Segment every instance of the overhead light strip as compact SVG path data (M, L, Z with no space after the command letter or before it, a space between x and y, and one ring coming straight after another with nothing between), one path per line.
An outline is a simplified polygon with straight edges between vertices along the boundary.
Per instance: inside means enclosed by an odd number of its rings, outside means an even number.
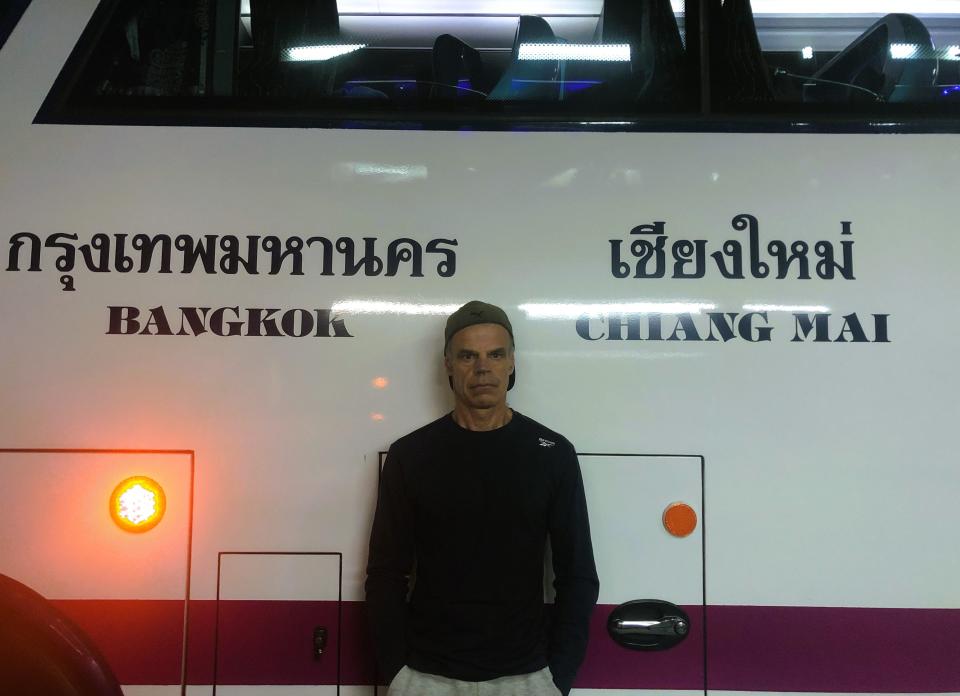
M888 14L908 11L912 14L926 14L943 15L960 14L960 0L913 0L906 4L901 0L754 0L751 4L754 15L769 14L798 16L837 15L861 15L880 16ZM909 9L905 11L905 5L909 5Z
M447 14L456 15L549 15L554 16L577 15L599 15L602 8L602 0L529 0L519 3L514 0L338 0L338 7L341 14L350 13L363 13L425 15Z
M364 48L367 44L330 44L326 45L297 46L284 49L281 53L281 62L316 62L323 61L351 53Z
M521 43L519 48L518 59L525 61L549 60L584 61L613 62L629 62L631 53L629 44L568 44L546 43Z
M546 16L599 16L603 5L602 0L528 0L521 4L512 0L339 0L338 7L341 14L464 15L497 16L518 16L522 14ZM802 16L827 15L866 15L877 16L904 11L905 3L901 0L752 0L753 14L772 14ZM910 14L960 15L960 0L912 0L909 4ZM670 0L674 13L680 15L684 13L684 0Z
M907 59L916 56L919 46L915 44L899 43L894 43L890 45L890 53L892 58L897 59Z
M570 17L599 16L603 5L602 0L530 0L522 4L511 0L338 0L339 15L420 15L481 16L517 16L524 14L554 17ZM858 15L877 16L904 11L905 3L901 0L752 0L753 15L783 15L799 17ZM960 15L960 0L912 0L908 7L910 14L946 16ZM684 14L684 0L671 0L672 9L678 17ZM249 0L241 0L241 15L251 15Z

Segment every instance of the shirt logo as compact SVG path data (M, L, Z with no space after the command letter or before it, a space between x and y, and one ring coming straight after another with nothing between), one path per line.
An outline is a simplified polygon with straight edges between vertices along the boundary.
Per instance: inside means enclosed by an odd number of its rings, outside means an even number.
M552 447L556 444L552 441L548 440L541 437L542 438L538 438L539 440L539 446L544 447Z

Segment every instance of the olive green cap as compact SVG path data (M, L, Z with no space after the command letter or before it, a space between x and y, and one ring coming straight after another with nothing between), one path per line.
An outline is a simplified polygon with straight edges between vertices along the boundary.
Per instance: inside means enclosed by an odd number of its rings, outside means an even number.
M449 316L446 323L444 350L445 351L453 335L465 328L478 324L491 323L500 325L505 328L513 341L514 337L512 327L508 317L504 310L497 306L480 301L475 300L466 303ZM509 377L508 390L514 386L516 370Z

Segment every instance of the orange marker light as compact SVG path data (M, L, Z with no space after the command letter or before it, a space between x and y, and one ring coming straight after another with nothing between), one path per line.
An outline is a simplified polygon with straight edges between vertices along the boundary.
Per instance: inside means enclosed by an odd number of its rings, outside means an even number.
M134 532L144 532L156 526L162 518L165 511L166 502L164 492L157 482L145 476L135 476L122 481L114 490L110 499L110 510L111 516L118 526L127 531Z
M685 537L689 535L696 529L697 523L697 517L696 513L692 507L682 502L676 502L667 506L663 514L663 525L670 534L676 537Z
M372 384L373 387L379 389L385 389L389 384L389 380L385 377L380 376L373 379Z

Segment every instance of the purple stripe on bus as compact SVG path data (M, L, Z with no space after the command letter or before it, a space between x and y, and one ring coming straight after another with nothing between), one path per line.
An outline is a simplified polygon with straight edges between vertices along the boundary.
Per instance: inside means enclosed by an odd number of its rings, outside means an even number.
M219 616L219 643L217 657L217 683L225 685L260 684L292 685L297 684L335 684L337 680L337 606L335 602L289 601L221 601ZM327 628L328 640L324 652L319 659L314 659L312 649L314 627Z
M708 664L710 689L753 691L808 691L858 693L931 693L960 691L960 609L827 608L807 607L709 606L708 611Z
M583 688L701 690L704 686L703 635L703 611L701 606L681 606L690 618L690 630L686 640L668 651L641 651L625 648L614 642L607 632L606 626L607 618L616 607L612 605L598 605L592 615L587 653L574 685Z
M286 685L337 684L337 654L341 651L340 684L373 684L376 679L376 669L367 630L363 602L344 602L342 608L342 636L338 634L338 615L336 602L284 601L222 601L220 610L219 647L217 654L217 684L229 685L260 684ZM327 641L321 656L315 658L313 654L313 634L316 627L327 628ZM191 682L197 673L191 668Z
M960 690L960 609L882 609L734 606L710 606L707 610L709 688L719 690L860 693L934 693ZM335 682L337 643L341 650L341 685L374 684L375 670L362 602L342 603L342 636L336 636L336 602L231 601L221 603L218 684L327 684ZM100 647L122 684L179 684L183 602L140 600L62 600L53 602L79 624ZM613 605L600 605L593 614L587 655L575 684L582 688L658 689L703 689L703 609L684 606L691 619L691 634L673 650L648 652L628 650L614 643L606 633L606 620ZM190 607L189 684L212 684L216 602L196 599ZM314 662L310 646L314 626L327 626L330 635L324 657Z
M179 684L181 677L183 618L183 601L143 600L51 600L53 604L77 624L98 647L120 684Z

